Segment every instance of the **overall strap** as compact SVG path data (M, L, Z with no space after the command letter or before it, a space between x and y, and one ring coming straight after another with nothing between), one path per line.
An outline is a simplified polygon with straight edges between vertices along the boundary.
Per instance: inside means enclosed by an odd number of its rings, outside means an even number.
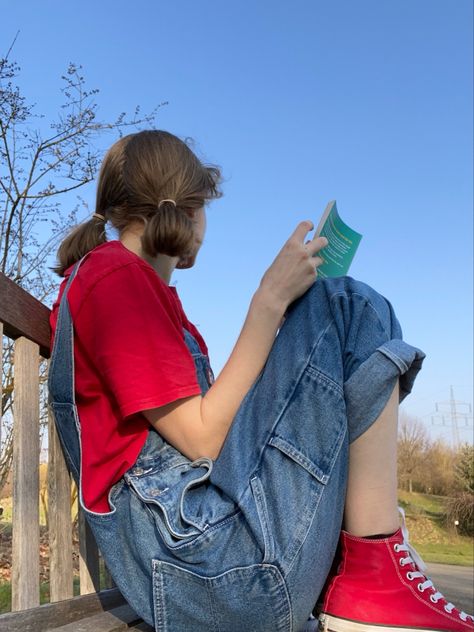
M74 266L63 293L60 303L48 376L49 401L75 404L74 389L74 335L72 319L67 298L68 292L72 282L80 266L89 253L86 253Z

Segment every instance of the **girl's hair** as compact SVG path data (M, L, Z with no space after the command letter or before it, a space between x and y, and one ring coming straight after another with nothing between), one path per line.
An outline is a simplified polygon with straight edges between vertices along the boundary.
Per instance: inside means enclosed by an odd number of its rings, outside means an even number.
M173 256L184 256L192 250L194 239L193 223L191 217L193 210L203 207L206 201L222 196L218 186L222 177L217 167L203 165L186 143L168 132L157 130L148 130L126 136L117 141L106 154L99 174L95 212L101 214L120 232L133 221L143 221L145 228L142 238L142 248L147 255L154 258L158 253ZM92 217L75 227L62 242L57 253L58 266L50 268L60 276L64 276L65 270L94 248L107 241L103 219ZM170 201L159 203L163 200L175 200L176 206Z

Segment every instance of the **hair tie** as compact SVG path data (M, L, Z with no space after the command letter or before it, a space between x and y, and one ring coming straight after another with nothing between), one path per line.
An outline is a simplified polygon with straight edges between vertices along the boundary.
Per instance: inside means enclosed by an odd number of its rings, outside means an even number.
M158 205L158 209L160 209L163 203L164 204L165 202L169 202L173 204L176 209L176 207L177 205L175 200L171 199L164 199L160 201Z
M102 215L98 213L94 213L92 216L92 218L96 218L100 219L105 222L107 221L106 218Z

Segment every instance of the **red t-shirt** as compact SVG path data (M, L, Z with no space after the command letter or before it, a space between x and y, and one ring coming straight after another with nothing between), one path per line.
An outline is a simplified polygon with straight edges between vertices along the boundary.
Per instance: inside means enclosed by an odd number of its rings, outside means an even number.
M93 249L81 265L69 289L68 300L74 326L75 396L81 426L83 499L87 508L100 513L110 511L107 497L110 487L134 464L147 437L149 423L140 411L164 405L178 399L201 393L192 356L184 340L183 326L196 338L203 353L207 355L207 348L197 329L188 321L175 288L167 286L147 262L129 250L119 240L112 240ZM67 269L50 317L52 350L60 300L73 266Z

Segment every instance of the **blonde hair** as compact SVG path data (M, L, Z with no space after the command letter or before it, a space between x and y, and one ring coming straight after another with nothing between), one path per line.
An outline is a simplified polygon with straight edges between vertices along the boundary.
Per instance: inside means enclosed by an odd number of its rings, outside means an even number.
M132 222L139 220L146 226L142 238L142 248L147 255L154 258L158 253L173 256L185 256L191 251L194 239L192 212L204 206L205 202L221 196L219 185L222 176L218 167L203 165L187 144L172 134L159 130L148 130L125 136L118 140L108 151L103 161L98 180L95 212L105 217L120 233ZM107 241L104 221L92 215L88 220L74 227L60 245L57 254L58 265L50 269L64 277L65 270L94 248Z

